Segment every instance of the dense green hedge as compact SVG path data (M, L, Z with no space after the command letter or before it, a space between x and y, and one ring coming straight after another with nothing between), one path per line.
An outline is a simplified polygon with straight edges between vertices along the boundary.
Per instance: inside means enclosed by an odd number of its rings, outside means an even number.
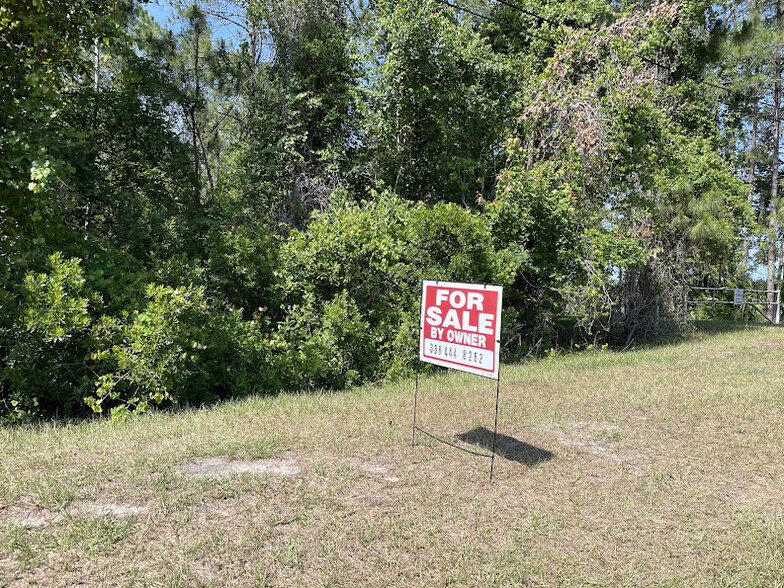
M341 387L365 380L399 375L411 367L415 356L420 282L424 278L432 279L494 283L505 281L515 274L515 259L508 250L498 251L494 247L488 215L477 215L454 204L440 203L433 206L405 202L392 197L384 196L363 205L351 203L338 204L315 220L305 232L295 232L282 247L278 276L286 317L275 334L288 350L287 365L294 381L300 385Z
M519 245L493 237L495 215L473 212L454 204L417 205L385 194L360 203L337 199L327 211L313 217L307 228L282 238L260 228L251 234L247 228L211 235L211 254L206 260L180 253L154 262L151 268L126 277L120 284L96 267L96 261L65 257L61 252L50 255L42 272L28 272L19 291L6 287L2 292L2 412L8 420L24 420L47 415L76 415L111 410L115 416L145 409L152 404L202 403L249 393L320 387L341 388L364 381L396 377L411 370L415 358L420 282L422 278L511 284L529 257Z

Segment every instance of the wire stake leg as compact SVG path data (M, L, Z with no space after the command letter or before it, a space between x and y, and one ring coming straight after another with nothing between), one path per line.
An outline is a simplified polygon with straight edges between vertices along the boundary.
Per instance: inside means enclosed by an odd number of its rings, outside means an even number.
M415 444L415 438L417 427L417 412L418 390L418 384L420 368L420 362L418 357L417 359L417 363L415 381L415 391L414 406L413 417L412 440L411 444L413 448Z
M490 481L492 482L493 478L494 468L494 463L496 448L497 427L498 419L499 404L500 388L500 369L497 380L496 395L495 413L493 435L491 458Z

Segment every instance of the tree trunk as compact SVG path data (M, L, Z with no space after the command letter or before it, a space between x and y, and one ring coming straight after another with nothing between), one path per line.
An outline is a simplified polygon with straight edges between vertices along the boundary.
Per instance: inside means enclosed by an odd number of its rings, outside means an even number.
M93 46L93 57L94 61L93 74L93 88L96 93L99 87L100 73L100 53L99 42L97 37L95 36Z
M190 110L190 115L192 131L192 146L194 165L195 179L196 181L194 185L194 201L197 207L199 206L200 198L200 192L199 188L200 180L200 174L199 155L196 128L196 105L192 103Z
M255 120L257 114L256 110L257 106L256 101L257 90L259 79L259 71L261 56L261 48L263 44L261 29L259 22L255 16L249 19L249 35L250 69L248 82L250 99L248 102L248 120Z
M199 145L200 145L201 155L204 161L204 167L208 182L209 188L209 192L207 195L207 199L208 203L211 203L214 197L214 184L209 161L204 143L198 128L194 127L194 131L196 132Z
M757 111L755 102L753 112L749 164L749 177L748 175L749 190L747 196L749 207L752 209L755 189L755 174L756 170L755 163L755 154L757 142ZM745 271L748 267L748 263L751 227L747 227L744 238L742 254L741 269Z
M775 283L780 286L784 278L784 274L781 272L784 272L784 246L779 245L778 249L779 253L778 258L778 266L777 277Z
M199 51L200 53L199 40L201 30L197 19L195 22L194 33L194 52L193 56L194 74L194 98L191 110L192 138L192 144L196 182L194 186L194 199L198 209L200 206L200 169L198 140L198 136L196 124L196 110L199 104L200 92L199 65Z

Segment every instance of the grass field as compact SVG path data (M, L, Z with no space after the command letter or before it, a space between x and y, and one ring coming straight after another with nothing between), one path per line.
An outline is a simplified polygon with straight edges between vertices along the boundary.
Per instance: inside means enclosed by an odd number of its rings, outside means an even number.
M321 586L784 586L784 330L771 327L735 328L714 324L690 341L623 353L585 353L502 368L500 440L493 484L487 483L490 462L419 437L411 448L413 380L332 394L253 398L208 409L147 415L118 425L102 422L0 430L0 585ZM420 381L420 426L476 450L487 444L492 426L495 382L452 372ZM231 475L205 475L222 469Z

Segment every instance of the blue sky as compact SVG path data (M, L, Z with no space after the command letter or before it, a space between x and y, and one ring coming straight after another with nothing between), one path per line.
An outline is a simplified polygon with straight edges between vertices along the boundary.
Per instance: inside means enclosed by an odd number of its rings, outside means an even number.
M163 2L156 1L148 3L142 5L156 20L159 24L167 26L170 28L175 28L172 22L170 22L173 12L172 8L168 2Z
M143 5L147 12L160 24L167 27L175 32L179 31L182 25L177 16L177 12L169 0L154 0ZM213 39L225 39L228 43L237 35L237 28L224 22L219 23L209 22L213 29Z

